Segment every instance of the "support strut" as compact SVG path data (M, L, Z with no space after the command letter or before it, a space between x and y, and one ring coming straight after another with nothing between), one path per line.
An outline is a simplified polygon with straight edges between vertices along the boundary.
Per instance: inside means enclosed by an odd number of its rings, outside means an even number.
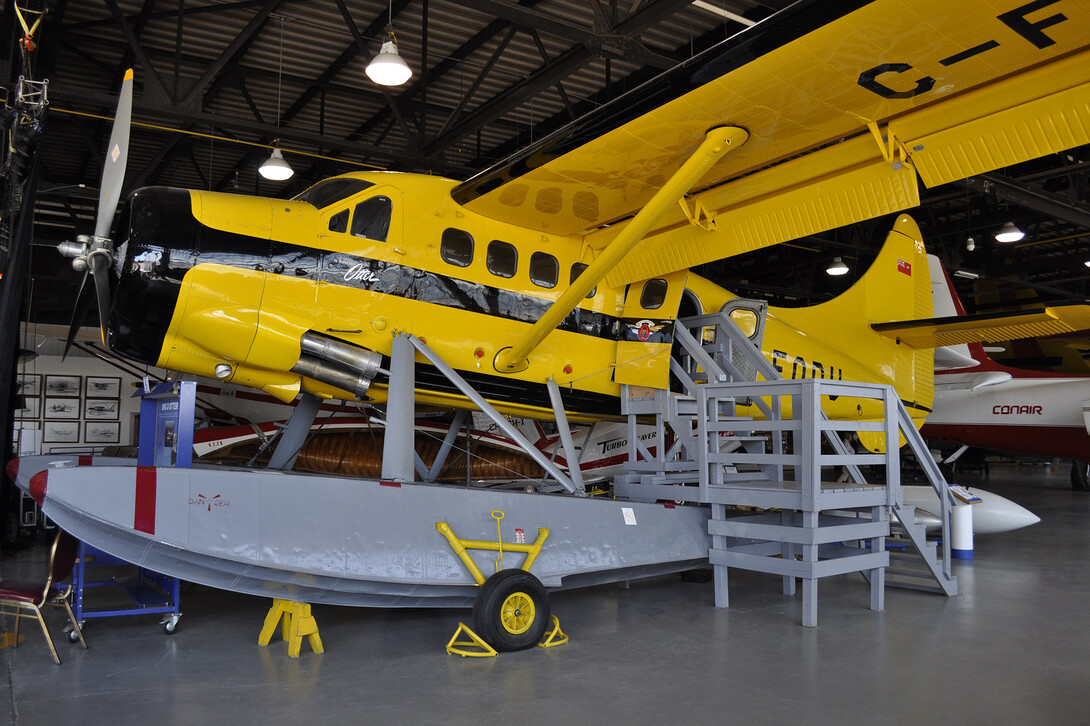
M529 367L526 358L579 303L650 230L663 214L674 206L712 166L728 152L743 145L748 138L748 133L743 127L723 126L710 129L700 146L632 219L609 245L554 303L523 337L511 347L500 351L496 358L495 369L502 373L518 372Z

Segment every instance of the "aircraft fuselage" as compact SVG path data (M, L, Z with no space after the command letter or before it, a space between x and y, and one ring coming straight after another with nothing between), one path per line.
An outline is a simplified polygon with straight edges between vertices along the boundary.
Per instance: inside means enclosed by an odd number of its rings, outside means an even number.
M371 173L328 179L292 201L155 187L138 190L130 199L122 231L128 239L117 254L120 279L106 337L112 351L141 362L257 388L288 402L302 389L328 397L351 398L336 381L311 378L300 365L305 334L389 357L393 334L404 330L422 339L483 394L509 412L534 415L549 410L546 381L551 378L562 388L565 407L579 419L617 415L621 383L667 388L675 320L685 294L688 314L717 311L735 295L684 270L629 285L613 286L603 279L530 356L525 370L501 373L497 358L544 313L596 256L581 236L550 236L473 214L450 199L451 180L403 174ZM806 311L771 313L765 332L765 354L786 377L819 377L897 383L906 379L891 362L865 345L841 344L871 332L857 308L826 331L801 331L792 316L806 318ZM462 401L451 384L419 358L416 373L417 401L438 405L458 405ZM367 397L383 399L385 380L380 372Z

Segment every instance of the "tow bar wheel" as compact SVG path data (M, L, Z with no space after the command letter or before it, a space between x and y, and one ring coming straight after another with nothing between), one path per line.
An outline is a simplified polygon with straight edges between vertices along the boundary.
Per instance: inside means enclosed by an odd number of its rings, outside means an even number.
M478 592L473 609L475 630L478 635L499 652L508 652L529 648L537 644L543 635L549 620L550 610L546 590L540 581L533 575L520 569L507 569L494 574L487 579Z

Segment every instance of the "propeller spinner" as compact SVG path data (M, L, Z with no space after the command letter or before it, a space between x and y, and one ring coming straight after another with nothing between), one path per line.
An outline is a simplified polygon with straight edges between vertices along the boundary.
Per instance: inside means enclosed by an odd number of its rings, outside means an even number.
M94 236L80 235L75 242L64 242L57 247L62 255L72 259L73 268L84 273L69 331L64 354L66 356L88 312L90 288L88 276L92 278L98 306L101 336L105 345L111 302L109 269L114 259L114 244L108 237L122 191L127 163L132 107L133 69L128 69L125 74L119 98L101 181Z

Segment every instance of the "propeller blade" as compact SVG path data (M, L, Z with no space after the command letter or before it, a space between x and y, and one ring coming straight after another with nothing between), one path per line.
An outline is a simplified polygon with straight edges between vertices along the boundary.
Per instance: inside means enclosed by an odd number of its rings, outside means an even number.
M101 238L108 238L123 186L127 161L132 110L133 70L129 68L125 75L119 98L101 181L95 235Z
M104 346L106 346L108 325L111 309L111 288L109 278L109 262L103 255L92 255L90 259L90 269L93 275L98 309L101 339Z
M62 356L62 362L65 360L86 317L90 307L91 285L87 284L90 273L89 268L84 274L74 307L64 350Z

